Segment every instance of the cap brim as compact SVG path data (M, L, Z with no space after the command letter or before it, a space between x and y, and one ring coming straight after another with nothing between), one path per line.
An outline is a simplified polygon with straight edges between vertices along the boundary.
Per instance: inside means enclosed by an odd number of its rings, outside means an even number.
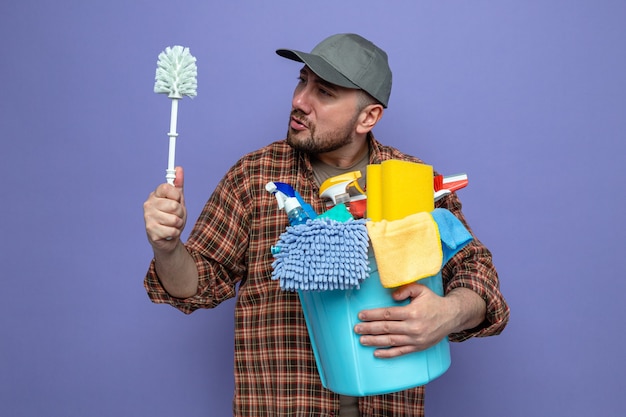
M347 88L358 89L361 88L344 76L320 56L293 50L283 49L279 49L275 51L279 56L306 64L318 77L332 84Z

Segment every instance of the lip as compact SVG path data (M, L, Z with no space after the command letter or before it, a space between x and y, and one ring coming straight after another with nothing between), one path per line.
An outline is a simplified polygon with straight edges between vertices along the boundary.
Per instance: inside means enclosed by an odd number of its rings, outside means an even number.
M295 130L297 130L299 131L308 129L308 126L303 122L295 117L291 117L290 127Z

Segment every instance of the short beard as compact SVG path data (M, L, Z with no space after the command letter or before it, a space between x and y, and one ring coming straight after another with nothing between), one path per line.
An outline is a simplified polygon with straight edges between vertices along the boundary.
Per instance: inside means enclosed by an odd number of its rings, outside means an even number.
M294 149L309 154L321 154L334 151L352 143L354 139L352 135L358 114L354 118L347 123L344 127L320 136L316 136L316 125L307 123L311 135L304 139L296 139L292 133L291 128L288 129L286 142ZM298 110L293 110L291 115L301 120L306 120L305 116Z

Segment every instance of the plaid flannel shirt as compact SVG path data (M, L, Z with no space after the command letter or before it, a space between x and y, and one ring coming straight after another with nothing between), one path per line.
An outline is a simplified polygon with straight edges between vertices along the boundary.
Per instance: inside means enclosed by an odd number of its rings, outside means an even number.
M283 139L243 157L228 171L207 202L185 245L197 265L200 281L196 296L185 299L174 298L165 291L156 274L153 260L145 280L145 286L152 302L167 303L188 314L199 308L213 308L225 300L237 296L235 311L235 379L234 416L258 417L279 416L334 416L339 414L339 396L322 386L316 366L299 300L297 294L281 290L277 281L270 280L273 258L270 249L288 225L287 217L278 207L274 197L264 189L269 180L290 183L319 214L324 210L308 156L293 150ZM458 287L466 287L478 293L487 303L486 322L474 329L450 335L450 341L461 341L474 336L498 335L508 322L509 309L499 290L499 281L489 250L476 239L447 263L442 272L446 292ZM359 398L360 413L365 417L418 417L424 415L424 386L397 393ZM370 136L370 163L379 163L384 160L395 159L422 162L391 147L382 145ZM461 211L461 204L456 195L452 194L438 202L437 206L448 209L467 225Z

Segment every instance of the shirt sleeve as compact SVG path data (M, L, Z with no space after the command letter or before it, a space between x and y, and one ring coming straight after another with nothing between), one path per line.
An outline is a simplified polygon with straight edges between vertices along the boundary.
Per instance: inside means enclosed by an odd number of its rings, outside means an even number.
M219 184L205 205L185 245L186 248L194 260L198 271L199 283L197 292L194 296L182 299L171 296L162 285L155 269L155 263L153 259L144 281L144 286L150 299L156 303L168 303L188 315L199 308L211 308L236 295L236 286L245 274L246 268L245 260L248 246L248 231L249 215L241 196L232 192L235 188L230 185L235 180L233 172L229 172Z
M468 225L461 210L461 203L456 194L452 194L438 202L438 207L445 208L451 211L456 217L460 219L473 236L474 240L452 258L444 267L442 271L444 290L446 294L456 288L467 288L477 293L486 303L486 316L484 322L475 328L448 335L451 341L460 342L473 337L482 337L496 335L502 332L509 320L510 310L500 290L500 284L498 275L493 263L491 253L474 235Z

